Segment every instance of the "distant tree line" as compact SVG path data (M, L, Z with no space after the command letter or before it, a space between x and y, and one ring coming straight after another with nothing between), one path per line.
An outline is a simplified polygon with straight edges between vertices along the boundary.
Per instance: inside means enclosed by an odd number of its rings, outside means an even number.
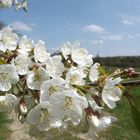
M96 57L94 58L94 62L98 62L102 65L106 66L121 67L125 67L123 68L128 67L140 67L140 56L118 56L116 57Z

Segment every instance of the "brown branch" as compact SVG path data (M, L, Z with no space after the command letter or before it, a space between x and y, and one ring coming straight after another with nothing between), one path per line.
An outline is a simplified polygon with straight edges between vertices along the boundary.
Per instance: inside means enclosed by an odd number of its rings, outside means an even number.
M126 86L136 86L140 85L140 80L134 80L130 81L124 81L120 83L121 85ZM98 84L94 83L87 83L87 85L92 86L96 86Z
M126 81L120 83L124 86L136 86L140 85L140 80L134 80L130 81Z

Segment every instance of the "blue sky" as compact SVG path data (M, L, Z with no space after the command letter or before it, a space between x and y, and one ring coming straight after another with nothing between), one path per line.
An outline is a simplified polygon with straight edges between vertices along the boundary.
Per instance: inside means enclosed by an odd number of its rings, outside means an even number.
M95 56L99 51L100 56L128 55L140 55L140 0L28 0L29 2L28 8L28 12L26 13L22 11L15 12L14 8L7 10L3 8L0 12L0 20L8 25L12 25L13 28L17 29L24 34L26 34L32 39L36 40L36 41L40 39L46 42L47 46L47 49L51 51L56 49L61 46L62 43L68 41L75 41L79 40L82 47L87 48L89 52Z

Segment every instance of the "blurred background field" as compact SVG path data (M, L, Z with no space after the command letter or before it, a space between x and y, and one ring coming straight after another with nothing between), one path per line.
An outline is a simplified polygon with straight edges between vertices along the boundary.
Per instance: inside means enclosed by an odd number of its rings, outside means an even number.
M8 128L8 124L12 121L8 119L7 114L3 113L0 113L0 140L7 140L5 139L9 138L10 132L11 132Z

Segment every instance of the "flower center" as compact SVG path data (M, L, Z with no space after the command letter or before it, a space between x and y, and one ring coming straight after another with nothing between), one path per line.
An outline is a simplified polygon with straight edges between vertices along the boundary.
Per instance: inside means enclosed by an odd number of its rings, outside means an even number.
M46 109L42 108L41 110L40 123L44 121L45 118L46 120L49 116L49 112L48 109L44 108Z
M3 81L8 80L8 73L0 73L0 81Z
M70 79L70 83L75 83L73 82L77 81L77 79L78 79L76 75L72 75Z
M64 101L65 108L69 110L73 109L72 108L72 97L69 97L67 96Z
M58 91L58 87L56 86L51 86L48 91L49 93L49 95L51 95Z

